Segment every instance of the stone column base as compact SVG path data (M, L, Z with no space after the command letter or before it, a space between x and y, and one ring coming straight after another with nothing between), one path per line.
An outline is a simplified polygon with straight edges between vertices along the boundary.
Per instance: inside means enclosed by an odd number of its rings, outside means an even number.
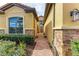
M25 34L35 36L35 34L33 29L25 29Z
M72 55L71 42L72 40L79 39L79 30L77 29L57 29L59 30L55 30L54 33L54 46L56 47L56 51L57 50L59 55L70 56Z
M54 31L54 45L59 56L60 54L62 56L63 55L62 50L63 41L62 36L63 38L63 34L62 30L57 29L55 30Z

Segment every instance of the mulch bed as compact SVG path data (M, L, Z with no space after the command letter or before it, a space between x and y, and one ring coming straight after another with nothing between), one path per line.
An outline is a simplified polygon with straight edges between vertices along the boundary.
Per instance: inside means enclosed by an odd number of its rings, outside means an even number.
M31 56L33 52L34 48L36 44L36 41L35 43L31 45L27 45L26 48L27 52L27 56Z

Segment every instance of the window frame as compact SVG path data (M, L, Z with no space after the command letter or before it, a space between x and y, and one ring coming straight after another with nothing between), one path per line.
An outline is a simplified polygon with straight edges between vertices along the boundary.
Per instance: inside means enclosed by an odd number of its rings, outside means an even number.
M20 34L23 34L24 33L24 29L23 28L24 27L24 23L23 23L23 17L10 17L8 18L8 32L9 34L18 34L18 33ZM17 23L20 18L22 18L21 22L22 21L22 32L19 33L19 32L16 32L16 33L10 33L10 29L11 27L10 27L10 20L11 18L15 18L16 20L15 22L16 22L16 24L19 24ZM18 27L18 25L16 25L16 27L15 27L17 31L18 31L18 28L20 29L20 26ZM17 19L18 18L18 19ZM17 21L17 22L16 21Z

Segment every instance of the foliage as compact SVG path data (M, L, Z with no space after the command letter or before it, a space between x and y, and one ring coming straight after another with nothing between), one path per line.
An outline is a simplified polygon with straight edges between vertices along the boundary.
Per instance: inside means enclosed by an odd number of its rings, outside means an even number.
M79 39L75 39L71 41L71 43L72 55L77 56L79 56Z
M26 46L26 44L33 44L34 42L34 37L29 35L15 34L5 34L7 35L3 34L3 36L1 33L0 38L0 56L23 56L27 55ZM17 45L16 46L16 44L17 44Z
M16 47L15 42L9 41L4 41L0 40L0 56L23 56L27 55L26 52L26 45L23 43L19 43L21 44L17 46Z
M34 37L30 35L26 35L18 34L9 34L5 35L0 35L0 40L4 40L9 41L7 40L14 41L19 44L19 42L21 42L25 43L30 44L34 43Z

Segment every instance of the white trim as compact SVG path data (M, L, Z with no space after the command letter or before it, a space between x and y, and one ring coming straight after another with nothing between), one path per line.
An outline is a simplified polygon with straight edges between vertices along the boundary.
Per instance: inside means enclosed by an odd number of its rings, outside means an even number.
M32 28L24 28L26 29L30 29L35 30Z
M24 15L23 17L23 34L25 34L25 28L24 19Z
M51 29L79 29L79 26L64 26L60 27L55 27Z
M23 34L25 34L25 30L24 23L24 16L19 15L15 16L16 15L12 16L8 16L6 19L6 24L7 30L6 28L6 33L9 34L9 27L8 25L9 23L8 24L9 18L14 17L22 17L23 19Z
M5 28L0 28L1 29L7 29Z
M4 33L8 34L8 20L6 16L6 32Z
M66 29L79 29L79 26L64 26L61 28Z
M62 27L54 27L51 29L62 29Z

